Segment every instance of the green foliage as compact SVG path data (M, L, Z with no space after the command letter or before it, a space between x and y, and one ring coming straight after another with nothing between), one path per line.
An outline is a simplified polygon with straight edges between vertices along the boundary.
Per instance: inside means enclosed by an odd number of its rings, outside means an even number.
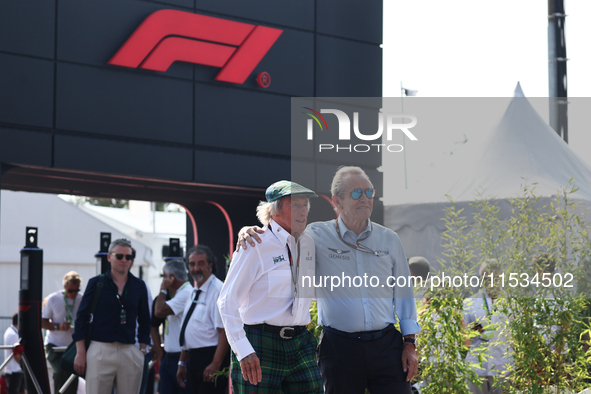
M512 213L504 218L501 214L500 202L481 196L470 205L475 212L470 223L454 205L445 211L446 231L443 236L444 260L440 261L447 275L473 274L483 260L495 266L500 275L495 280L500 290L494 313L502 317L498 342L491 342L488 346L503 345L507 350L505 356L512 360L509 370L498 378L496 383L503 386L505 393L521 393L578 392L590 385L591 355L589 348L591 304L588 296L591 289L591 245L584 221L584 213L570 197L576 190L571 180L553 199L542 199L535 194L535 186L524 186L520 195L510 201ZM463 358L467 349L463 341L478 334L475 330L463 327L461 313L468 295L480 289L444 287L426 292L429 299L420 309L420 322L423 328L421 336L421 371L426 385L424 393L467 393L466 380L475 381L475 376ZM482 361L487 357L483 349L470 349ZM564 287L566 275L572 275L572 288ZM551 272L549 261L555 263L555 272ZM487 288L488 294L493 294L493 288Z
M577 189L570 183L547 203L536 196L534 187L524 186L521 197L511 200L512 216L504 221L507 237L502 248L498 248L499 257L505 273L529 274L529 285L520 279L519 286L504 288L504 296L499 303L499 311L508 317L505 323L504 332L511 345L508 351L514 362L506 376L505 391L511 393L547 393L551 386L555 392L579 392L589 385L589 356L586 351L583 334L588 327L584 317L587 307L586 294L581 292L587 284L584 277L584 261L590 254L589 237L583 221L583 213L570 197ZM550 272L535 264L542 252L555 263L555 272ZM574 285L579 284L578 289L563 286L566 275L572 275ZM552 282L548 287L549 281L537 283L540 278L552 278Z
M104 198L100 198L86 197L78 196L76 199L76 204L78 205L86 203L96 206L118 208L129 208L129 200L123 200Z
M230 371L229 367L226 367L221 370L219 370L215 372L212 374L214 379L214 385L217 386L218 378L225 379L229 379Z
M322 331L322 326L321 326L317 324L318 318L317 302L316 301L312 301L310 308L310 312L311 320L310 324L308 326L308 330L312 333L313 333L317 340L321 339L320 338L320 335Z
M464 327L462 313L467 292L465 289L453 287L438 287L426 291L426 301L419 306L418 311L419 319L422 329L419 339L420 376L423 380L423 390L424 394L449 393L468 393L467 380L476 382L478 377L464 361L468 348L466 344L467 339L476 334ZM461 216L462 212L453 205L445 210L445 218L446 230L443 235L443 253L447 260L444 270L446 275L463 275L472 271L474 264L473 236L468 230L467 220ZM445 261L439 260L443 267Z

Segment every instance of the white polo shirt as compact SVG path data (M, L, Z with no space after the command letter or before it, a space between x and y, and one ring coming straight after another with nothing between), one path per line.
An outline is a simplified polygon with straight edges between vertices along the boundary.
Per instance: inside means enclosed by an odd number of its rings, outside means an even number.
M187 325L185 333L185 342L181 349L185 350L216 346L218 345L219 334L218 329L223 327L222 321L216 303L223 284L215 275L211 274L210 276L202 286L193 288L186 302L181 322L181 328L184 321L184 317L187 313L193 301L194 295L197 290L202 290L197 301L197 305L194 310ZM180 333L180 329L177 338L177 342L179 341Z
M42 311L42 319L50 319L52 323L59 324L63 322L70 321L71 325L73 326L75 321L79 305L82 299L82 295L79 292L74 300L64 297L64 290L53 292L48 297L46 303ZM72 341L72 335L74 332L74 327L66 331L47 330L45 341L45 345L50 344L57 346L68 346Z
M192 294L193 288L188 280L176 290L175 297L165 302L172 310L174 314L167 316L165 326L164 343L165 351L168 353L177 353L182 351L181 347L179 344L179 339L184 313L185 307Z
M4 333L4 345L13 345L18 343L19 338L18 331L15 326L11 325ZM10 374L18 372L22 372L20 365L16 361L14 357L6 366L3 372L7 374ZM9 357L13 350L4 350L5 358L6 359Z
M302 234L299 239L299 252L293 237L284 229L272 220L269 227L265 227L265 232L261 235L262 243L254 247L249 247L245 250L241 249L235 253L219 299L218 304L230 346L240 360L255 351L246 337L243 325L268 324L278 326L304 326L310 323L309 309L312 300L309 288L301 289L302 276L315 277L315 252L314 241L306 234ZM297 304L292 315L293 295L293 274L290 264L287 246L289 241L294 265L300 263L298 285L300 295L296 300Z

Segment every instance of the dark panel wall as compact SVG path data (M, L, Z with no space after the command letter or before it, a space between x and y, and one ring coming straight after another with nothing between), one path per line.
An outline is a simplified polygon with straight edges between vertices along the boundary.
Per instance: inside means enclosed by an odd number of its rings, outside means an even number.
M3 2L0 7L0 127L44 133L51 141L37 148L41 157L50 156L49 164L56 168L110 172L225 184L237 183L263 187L277 178L277 170L263 177L243 170L244 179L217 177L214 171L203 172L203 152L210 150L210 156L224 153L255 158L258 165L271 167L279 160L290 160L289 119L289 99L293 96L368 96L381 94L381 2L291 1L258 0L246 3L238 0L222 3L212 0L174 0L163 2L131 0L107 0L99 2L82 2L75 0L53 0L32 7L16 2ZM241 85L213 81L220 68L176 62L166 73L107 65L108 61L147 16L160 9L174 9L282 29L283 33L246 82ZM20 150L12 138L2 141L3 151L13 153L0 159L22 165L39 164L40 160L17 154ZM99 149L104 152L125 151L127 165L116 166L110 156L98 153ZM271 73L272 83L268 89L259 88L255 81L257 73L263 71ZM179 159L170 165L162 165L171 155ZM287 165L279 165L284 178L288 178ZM158 156L158 160L152 160L145 155Z
M25 2L0 2L0 163L73 171L81 171L187 182L263 189L276 180L290 178L290 98L322 96L381 96L381 51L382 1L293 0L158 0L106 0L95 2L72 0L48 0L33 4ZM283 33L245 82L241 85L214 81L220 68L176 62L165 72L110 66L107 62L143 21L154 11L172 9L281 29ZM271 75L271 86L265 89L256 84L256 75L264 71ZM321 178L325 172L311 161L310 178ZM114 196L126 194L112 185ZM27 177L13 184L25 185ZM374 169L381 163L365 163ZM345 163L334 161L331 168ZM25 189L36 190L32 183ZM254 210L244 217L250 219Z

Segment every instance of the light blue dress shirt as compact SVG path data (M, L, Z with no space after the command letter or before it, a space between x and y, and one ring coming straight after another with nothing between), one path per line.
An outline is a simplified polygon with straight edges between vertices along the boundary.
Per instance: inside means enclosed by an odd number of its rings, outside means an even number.
M415 334L422 330L417 322L416 306L412 284L408 279L405 287L389 287L386 279L390 276L395 278L399 276L410 277L410 272L404 251L398 235L391 230L368 220L368 226L358 237L346 227L340 217L338 221L341 236L349 243L355 245L357 240L378 254L376 255L360 251L349 246L340 239L335 229L335 220L309 224L305 232L314 238L316 249L316 285L323 284L316 288L319 323L346 332L355 332L379 330L392 323L399 321L402 335ZM338 277L342 283L339 287L330 287L338 282L331 277ZM365 274L366 278L359 287L360 281ZM370 277L375 277L371 283Z

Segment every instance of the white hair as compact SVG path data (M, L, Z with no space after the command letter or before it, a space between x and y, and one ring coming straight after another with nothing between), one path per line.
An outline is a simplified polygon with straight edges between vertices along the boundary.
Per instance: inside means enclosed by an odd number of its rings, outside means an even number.
M281 200L284 198L281 198L273 202L260 201L257 207L257 212L256 214L259 221L265 226L269 224L271 220L273 215L279 213L281 206Z
M279 213L282 207L282 200L284 200L284 197L272 202L260 201L257 207L257 212L256 214L259 221L265 226L269 224L273 216ZM310 209L310 200L311 199L307 198L307 206L308 212Z
M337 171L334 176L332 181L331 188L331 192L332 196L337 196L342 198L345 191L345 180L350 176L356 175L360 175L366 178L373 189L373 184L367 175L362 168L355 166L341 166Z

